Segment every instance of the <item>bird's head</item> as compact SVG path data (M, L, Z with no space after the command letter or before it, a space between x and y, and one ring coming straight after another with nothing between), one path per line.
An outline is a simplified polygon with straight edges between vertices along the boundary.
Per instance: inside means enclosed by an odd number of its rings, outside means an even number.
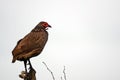
M50 28L52 27L46 22L42 21L37 25L41 27L43 27L46 31L49 27Z

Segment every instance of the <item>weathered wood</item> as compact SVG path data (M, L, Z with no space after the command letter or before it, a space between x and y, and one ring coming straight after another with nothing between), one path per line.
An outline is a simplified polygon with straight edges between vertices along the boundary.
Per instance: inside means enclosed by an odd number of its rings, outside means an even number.
M27 73L24 71L23 70L19 76L21 78L25 80L36 80L36 74L35 76L36 72L32 67L28 73Z

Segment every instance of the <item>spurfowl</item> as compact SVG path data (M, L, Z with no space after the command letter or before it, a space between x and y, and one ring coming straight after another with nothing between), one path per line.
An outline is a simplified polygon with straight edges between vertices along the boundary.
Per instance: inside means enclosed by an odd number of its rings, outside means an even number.
M16 60L23 61L24 61L25 69L27 73L27 69L26 65L28 60L30 67L31 69L32 67L32 66L30 62L30 58L34 57L40 54L42 51L48 39L48 33L47 31L48 27L52 27L46 22L43 21L41 22L28 34L23 38L18 41L16 46L13 50L12 52L13 56L13 58L12 62L13 64Z

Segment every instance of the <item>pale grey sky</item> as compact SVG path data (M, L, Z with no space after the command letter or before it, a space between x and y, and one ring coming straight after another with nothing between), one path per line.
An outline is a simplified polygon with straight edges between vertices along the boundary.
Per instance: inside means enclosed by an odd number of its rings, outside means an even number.
M46 69L46 68L42 63L42 61L46 62L50 69L54 72L56 80L60 80L60 78L62 75L63 66L65 65L66 67L67 80L120 80L120 0L0 0L0 34L1 38L0 45L1 43L0 50L1 48L0 53L1 54L0 59L0 72L0 78L3 80L22 80L18 78L18 74L24 69L23 63L18 61L14 64L11 63L12 57L11 51L12 51L15 46L17 41L23 37L28 33L41 21L47 21L51 26L52 24L52 28L48 30L49 34L49 39L42 53L42 54L35 58L31 59L33 65L37 72L36 77L37 75L37 80L52 80L52 78L50 74Z

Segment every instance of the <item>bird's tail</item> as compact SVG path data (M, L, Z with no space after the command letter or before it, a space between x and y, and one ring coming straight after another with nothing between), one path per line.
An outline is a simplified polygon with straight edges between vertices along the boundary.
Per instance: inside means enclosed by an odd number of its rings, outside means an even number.
M13 64L16 60L14 57L12 60L12 62Z

